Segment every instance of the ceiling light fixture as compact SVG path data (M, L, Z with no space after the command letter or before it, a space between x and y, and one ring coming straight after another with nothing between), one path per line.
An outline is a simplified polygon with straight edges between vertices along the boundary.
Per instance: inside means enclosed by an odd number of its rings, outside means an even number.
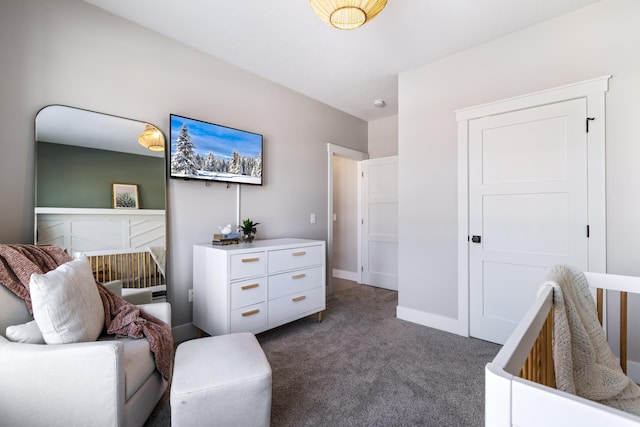
M148 149L152 151L164 151L164 139L161 133L154 125L146 124L144 130L138 138L138 142L143 146Z
M387 0L310 0L310 3L316 14L326 23L338 29L348 30L357 28L361 26L372 19L386 6Z

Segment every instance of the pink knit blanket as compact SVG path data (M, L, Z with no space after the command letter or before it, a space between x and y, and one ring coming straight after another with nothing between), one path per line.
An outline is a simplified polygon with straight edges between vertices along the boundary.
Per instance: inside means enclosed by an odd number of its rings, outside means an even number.
M103 286L96 282L103 303L105 315L105 327L107 334L114 335L119 338L130 338L139 339L145 337L149 341L151 351L154 355L157 369L166 380L170 379L172 370L174 346L171 331L167 324L126 301ZM32 314L32 307L29 286L30 277L34 273L43 274L72 259L62 249L54 246L43 246L12 244L0 244L0 282L17 296L24 300L28 310Z

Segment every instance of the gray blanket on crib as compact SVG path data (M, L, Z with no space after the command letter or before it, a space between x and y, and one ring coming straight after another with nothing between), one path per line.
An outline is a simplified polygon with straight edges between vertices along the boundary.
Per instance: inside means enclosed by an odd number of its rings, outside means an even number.
M551 268L548 279L554 285L554 337L553 348L556 383L556 389L583 397L640 416L640 387L624 374L610 348L598 319L594 301L589 289L586 277L580 270L562 265L558 265Z

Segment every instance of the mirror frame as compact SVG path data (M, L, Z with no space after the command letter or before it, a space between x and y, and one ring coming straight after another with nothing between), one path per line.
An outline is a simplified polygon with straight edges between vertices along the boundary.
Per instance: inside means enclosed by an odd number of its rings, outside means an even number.
M151 123L106 113L58 104L51 104L40 109L34 119L34 136L36 147L34 159L35 186L34 201L35 212L34 223L34 244L54 244L66 248L70 254L100 251L106 252L162 245L166 249L167 227L166 215L167 199L166 181L167 175L165 151L150 151L138 142L138 136L144 132L148 125L154 126L166 142L164 135L160 129ZM148 161L150 165L158 163L157 159L161 160L161 169L153 180L153 185L147 184L147 188L156 192L149 200L156 200L155 204L163 209L145 209L144 203L137 209L114 209L112 202L113 183L128 183L128 179L120 180L109 174L117 171L124 162L109 166L96 159L91 164L80 167L64 166L65 153L72 153L75 159L76 152L94 159L100 156L119 159L129 159L137 165ZM46 175L48 186L50 181L57 180L50 188L56 188L57 194L67 195L64 189L76 194L79 206L68 206L68 200L61 206L52 206L51 199L43 204L43 186L39 180ZM135 236L125 244L122 236L117 237L109 236L118 226L105 230L105 241L99 242L95 235L101 228L110 226L113 221L118 224L122 222L137 223L130 226L139 226ZM80 206L93 197L79 191L81 185L99 175L99 168L107 171L100 186L99 195L86 206ZM80 237L67 236L73 228L63 218L64 214L80 221L75 226L77 230L86 227L90 237ZM52 143L52 159L60 160L60 166L53 160L47 158L48 175L43 170L42 143ZM131 146L106 151L105 147L114 148L109 142L124 141ZM89 168L91 173L85 172L85 176L74 176L74 169L81 170ZM140 237L140 228L146 228L150 241ZM44 228L42 220L45 216L52 219ZM74 246L75 242L81 242L85 238L86 248L81 244ZM84 142L78 144L68 144L79 139ZM145 188L141 185L141 198L144 194ZM92 223L97 219L107 222ZM143 175L142 170L132 172ZM157 191L161 187L162 197ZM158 223L161 217L161 231ZM108 203L104 200L108 193ZM111 244L118 240L121 244ZM106 189L107 181L111 181Z

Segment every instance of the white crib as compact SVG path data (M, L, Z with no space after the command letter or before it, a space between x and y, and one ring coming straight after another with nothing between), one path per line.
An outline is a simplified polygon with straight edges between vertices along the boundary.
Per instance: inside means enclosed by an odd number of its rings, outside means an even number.
M164 247L143 248L84 252L76 252L74 256L86 255L88 259L95 278L102 283L118 280L122 283L122 294L126 295L146 290L155 297L162 297L166 295L166 286L164 258Z
M640 417L570 394L555 389L552 348L553 314L553 286L544 286L540 291L536 300L493 361L487 364L485 370L485 423L487 427L508 426L528 427L607 426L640 426ZM626 373L627 332L627 293L640 294L640 278L607 274L584 273L595 296L601 323L603 316L604 298L607 290L620 291L620 360Z

